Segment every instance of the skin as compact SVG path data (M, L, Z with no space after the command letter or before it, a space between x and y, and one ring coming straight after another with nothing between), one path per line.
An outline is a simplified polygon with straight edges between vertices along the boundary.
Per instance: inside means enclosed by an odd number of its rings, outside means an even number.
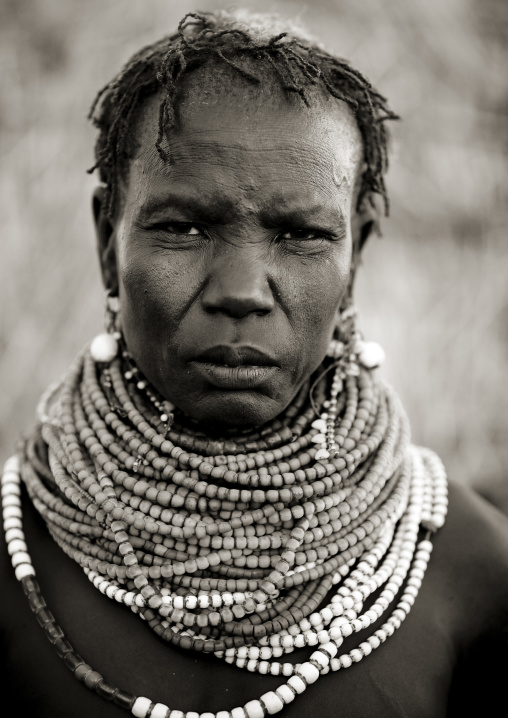
M361 136L348 105L316 92L310 109L275 89L268 98L252 92L242 94L242 80L232 80L235 91L224 93L218 88L200 94L200 70L186 82L179 104L178 128L170 137L171 163L163 163L155 149L159 98L146 102L137 126L137 149L124 183L122 207L112 223L104 217L100 189L95 193L94 204L100 259L105 286L119 294L122 329L130 352L149 381L190 418L204 423L212 429L263 424L281 413L324 358L341 307L350 290L353 276L353 247L357 247L369 219L356 213L357 182L362 159ZM227 353L202 364L198 354L217 347ZM259 367L257 359L245 354L250 347L263 353L270 366Z

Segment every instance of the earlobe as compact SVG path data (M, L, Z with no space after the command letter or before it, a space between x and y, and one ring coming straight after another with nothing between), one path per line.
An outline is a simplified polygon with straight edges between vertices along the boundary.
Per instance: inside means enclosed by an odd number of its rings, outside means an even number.
M104 200L105 194L105 189L102 185L95 188L92 197L92 208L96 234L98 255L104 287L113 295L118 295L118 279L117 262L116 241L115 222L109 218L104 210L105 204Z

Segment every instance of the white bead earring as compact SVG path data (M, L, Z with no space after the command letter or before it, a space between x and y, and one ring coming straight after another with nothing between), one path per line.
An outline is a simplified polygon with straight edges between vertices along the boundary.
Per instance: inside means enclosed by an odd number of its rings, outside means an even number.
M327 350L327 355L335 362L335 370L331 388L330 397L323 405L323 413L311 424L318 432L311 440L319 446L315 456L316 460L327 460L331 458L338 458L339 448L335 439L335 427L337 419L338 396L343 388L344 382L347 376L358 376L360 372L360 364L364 369L371 370L381 365L385 357L384 351L378 343L364 341L356 329L356 308L351 304L341 313L332 339Z
M119 348L119 341L121 338L121 333L119 330L119 310L120 308L119 297L111 294L111 290L109 290L106 298L104 323L106 332L101 333L94 338L90 346L91 355L95 362L100 363L109 363L117 356Z

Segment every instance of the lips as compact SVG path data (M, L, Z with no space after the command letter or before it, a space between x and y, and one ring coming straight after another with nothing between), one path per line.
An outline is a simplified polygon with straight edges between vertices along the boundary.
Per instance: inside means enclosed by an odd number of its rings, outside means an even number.
M218 389L235 390L246 390L259 388L278 371L279 365L272 357L258 349L253 347L232 346L222 345L205 350L192 359L191 363L201 376L210 384Z
M219 365L224 367L261 366L265 367L274 366L279 366L278 362L267 354L256 348L248 346L241 346L219 345L206 350L194 357L192 361Z

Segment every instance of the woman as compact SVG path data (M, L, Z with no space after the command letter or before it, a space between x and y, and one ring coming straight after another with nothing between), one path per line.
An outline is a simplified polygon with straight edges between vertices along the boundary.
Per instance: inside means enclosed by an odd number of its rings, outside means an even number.
M276 31L268 18L240 21L234 14L186 15L176 34L140 51L99 95L91 113L99 131L95 154L102 183L93 198L101 270L107 295L106 330L79 356L62 382L41 399L38 429L19 454L5 465L2 489L6 544L4 575L5 695L14 695L17 715L120 715L124 708L136 716L159 718L290 716L442 716L477 709L494 716L507 663L508 529L505 518L464 488L447 483L442 465L432 452L409 445L408 422L394 392L375 377L383 350L361 338L355 323L353 284L363 245L378 221L376 195L388 206L383 177L387 167L386 120L395 119L383 97L354 69L293 33ZM43 628L37 631L30 608Z

